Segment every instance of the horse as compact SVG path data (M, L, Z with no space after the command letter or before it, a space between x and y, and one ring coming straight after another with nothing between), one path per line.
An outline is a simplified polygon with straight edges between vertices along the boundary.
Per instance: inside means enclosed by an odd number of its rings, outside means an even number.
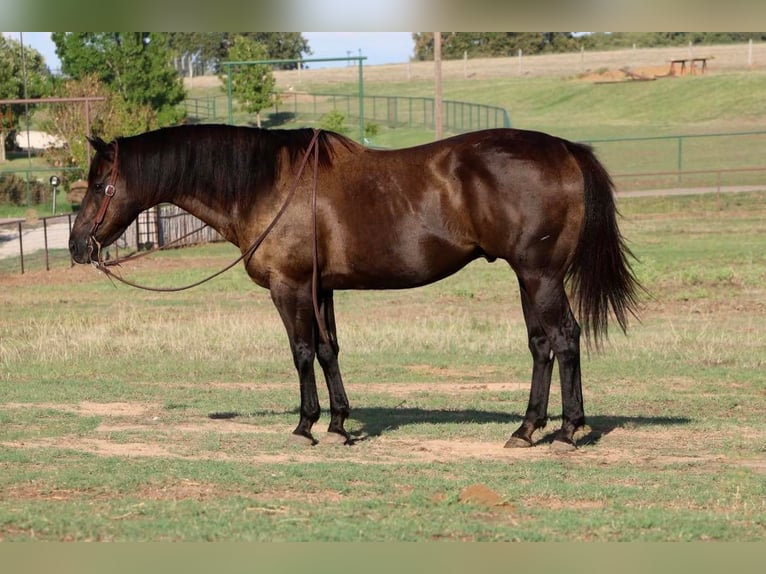
M330 414L327 438L347 444L354 442L344 426L350 410L338 362L339 351L333 301L334 290L404 289L426 285L447 277L478 258L505 260L517 277L532 363L530 395L523 420L504 445L508 447L533 447L533 433L548 423L548 401L554 362L558 363L562 400L562 426L554 432L551 447L561 451L576 449L575 433L586 427L581 378L580 336L599 349L613 317L625 333L630 316L637 316L639 283L630 264L634 258L619 229L613 181L590 147L536 131L501 129L476 131L405 149L389 150L371 149L337 133L316 129L272 130L224 125L181 125L107 141L88 137L95 152L89 167L88 188L71 231L69 246L73 262L101 262L101 249L115 241L139 213L163 202L177 205L211 226L240 249L249 278L268 291L286 329L300 388L299 420L292 437L312 445L318 442L311 429L321 416L313 363L318 360L328 387Z

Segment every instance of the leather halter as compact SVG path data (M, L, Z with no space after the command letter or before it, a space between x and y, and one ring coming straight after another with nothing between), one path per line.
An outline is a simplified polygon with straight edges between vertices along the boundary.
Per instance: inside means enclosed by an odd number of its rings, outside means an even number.
M95 237L95 233L103 221L110 202L116 191L115 185L118 175L118 143L115 139L114 160L109 181L104 189L104 196L89 236L98 253L93 265L107 276L132 287L144 290L158 292L176 292L190 289L200 285L224 273L243 260L249 260L282 216L295 195L309 158L313 151L312 208L312 278L311 284L313 309L319 334L324 343L330 343L330 338L319 310L318 298L319 280L318 235L316 206L319 153L319 137L321 130L314 129L312 138L300 163L292 185L282 205L272 220L246 251L230 264L213 274L197 282L180 287L161 288L141 285L124 278L110 270L109 266L119 265L121 260L105 262L101 256L101 246ZM125 257L123 261L134 257Z
M114 143L114 158L109 181L104 188L104 197L96 216L91 230L90 237L97 245L95 238L95 233L103 221L110 202L116 191L115 184L119 173L118 169L119 165L118 142L115 138Z

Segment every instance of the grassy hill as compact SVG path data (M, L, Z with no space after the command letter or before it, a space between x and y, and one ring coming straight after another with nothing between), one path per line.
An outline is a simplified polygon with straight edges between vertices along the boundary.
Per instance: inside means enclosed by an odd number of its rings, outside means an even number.
M493 58L464 61L446 61L443 65L443 90L445 99L500 106L508 109L514 127L546 131L572 139L589 139L609 137L630 137L759 130L766 129L766 109L763 105L763 95L766 91L766 44L755 44L749 57L747 45L695 47L692 56L709 58L707 73L691 76L662 78L648 82L597 83L608 72L627 68L639 71L649 69L657 76L669 72L669 59L689 57L689 48L668 48L535 56L523 58ZM433 97L433 62L364 67L364 94ZM277 72L278 89L304 92L357 93L357 68L343 68ZM195 78L190 84L190 97L223 96L217 78ZM389 144L396 145L395 136Z

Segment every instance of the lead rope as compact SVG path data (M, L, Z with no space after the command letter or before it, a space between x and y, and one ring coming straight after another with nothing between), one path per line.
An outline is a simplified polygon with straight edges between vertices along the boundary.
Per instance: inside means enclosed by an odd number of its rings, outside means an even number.
M105 189L105 197L98 214L91 233L91 239L96 248L97 256L94 266L108 277L135 288L155 292L179 292L199 286L221 275L242 261L253 256L255 252L282 216L295 194L312 150L314 151L312 197L312 212L313 226L312 241L313 245L312 268L312 303L319 334L325 343L329 343L329 337L319 311L318 300L318 241L316 208L319 146L318 141L320 130L315 130L312 138L297 171L293 184L277 214L249 248L230 264L213 274L197 282L179 287L154 287L142 285L124 278L110 270L109 266L119 265L123 261L133 260L163 248L140 255L135 255L109 262L103 260L100 243L95 239L94 233L103 220L108 204L115 191L114 183L117 177L117 149L115 149L115 160L110 183ZM180 240L204 228L203 226L176 241Z
M319 332L320 337L325 344L329 344L330 340L323 320L320 313L318 302L319 278L318 234L317 219L317 180L319 153L319 145L314 146L314 163L313 161L314 175L312 189L312 204L313 234L312 279L312 303L314 311L315 319Z

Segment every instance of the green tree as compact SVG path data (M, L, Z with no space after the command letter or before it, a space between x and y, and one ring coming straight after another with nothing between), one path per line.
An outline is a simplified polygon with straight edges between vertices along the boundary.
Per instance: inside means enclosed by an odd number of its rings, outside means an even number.
M25 97L24 74L22 69L26 68L26 97L31 98L43 97L50 94L52 83L52 78L42 55L34 49L24 46L24 61L22 65L22 57L21 44L12 38L8 38L0 34L0 99L20 99ZM25 107L22 103L5 106L0 106L0 163L5 162L5 145L7 136L18 126L19 120L23 116ZM30 110L35 108L31 105Z
M268 59L299 59L312 53L307 40L298 32L250 32L240 34L256 42L265 46ZM281 63L273 66L278 69L297 69L297 63Z
M219 32L174 32L166 34L172 55L182 58L187 62L190 57L203 74L208 71L219 72L221 62L232 59L230 55L230 50L238 36L244 36L264 46L266 50L266 59L297 59L312 53L307 40L298 32L249 32L241 33ZM274 66L279 69L297 69L297 63L285 63Z
M173 67L167 36L161 33L133 32L110 32L90 33L54 32L51 37L56 45L56 51L62 63L62 72L73 79L80 79L95 73L99 80L129 103L137 106L148 105L155 111L159 126L174 124L181 120L184 114L177 106L185 97L183 83Z
M260 111L275 104L276 98L273 92L276 83L271 66L264 64L250 64L246 65L231 66L232 93L239 101L246 112L255 114L257 127L261 127L261 120ZM243 62L250 62L268 59L268 55L265 47L244 36L237 36L229 50L230 61ZM223 83L222 90L227 91L227 76L222 75L221 79Z
M94 73L77 80L69 80L61 83L57 90L57 95L70 98L77 97L89 97L100 98L89 103L90 133L109 141L118 136L133 135L157 127L156 115L149 105L126 102L119 94L107 88ZM90 158L90 149L86 139L88 132L83 103L56 103L50 105L50 119L44 126L47 132L57 135L67 143L63 148L46 150L46 157L50 163L54 165L87 169ZM79 178L82 174L70 176L74 179Z
M572 33L566 32L442 32L442 58L447 59L460 59L466 54L470 57L499 57L516 55L520 49L526 54L535 54L575 50L579 45ZM433 60L433 32L428 32L413 33L413 39L415 43L415 60Z
M226 33L220 32L174 32L166 34L169 48L173 57L182 60L186 63L191 62L195 70L195 75L201 75L209 73L215 73L219 71L221 61L225 60L228 49L225 40Z

